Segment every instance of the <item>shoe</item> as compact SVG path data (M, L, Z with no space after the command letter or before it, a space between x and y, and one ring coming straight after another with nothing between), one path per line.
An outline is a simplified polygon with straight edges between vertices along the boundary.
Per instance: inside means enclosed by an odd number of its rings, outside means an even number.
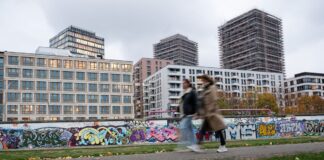
M186 147L194 152L201 153L203 152L198 145L195 144L195 145L188 146Z
M223 152L227 152L229 150L225 147L227 146L220 146L217 150L217 152L222 153Z

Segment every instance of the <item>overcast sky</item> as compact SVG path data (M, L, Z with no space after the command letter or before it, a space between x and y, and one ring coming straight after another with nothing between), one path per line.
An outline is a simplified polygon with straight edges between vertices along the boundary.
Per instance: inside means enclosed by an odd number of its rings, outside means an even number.
M142 57L153 57L153 44L165 37L179 33L198 43L199 47L199 65L219 67L219 57L218 26L233 18L254 8L261 9L282 19L283 23L284 47L287 77L291 77L296 73L306 71L324 73L324 1L320 0L226 0L220 1L216 0L0 0L0 50L28 52L34 52L38 46L48 46L50 38L68 26L73 25L96 32L97 35L105 38L105 57L111 59L119 59L137 61Z

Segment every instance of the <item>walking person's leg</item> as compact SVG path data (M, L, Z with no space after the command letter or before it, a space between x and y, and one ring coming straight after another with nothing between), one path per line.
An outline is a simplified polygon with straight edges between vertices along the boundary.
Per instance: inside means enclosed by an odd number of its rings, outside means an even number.
M186 122L187 120L185 116L184 118L182 118L179 124L180 133L179 137L180 135L178 146L178 148L182 148L187 145L187 139L186 135L187 129Z
M188 122L189 126L188 127L189 129L187 133L188 137L187 135L190 144L192 145L188 146L186 147L188 148L195 152L202 152L202 151L198 145L197 144L196 138L195 136L194 129L192 121L192 117L191 116Z
M220 146L218 150L216 151L220 152L224 152L228 151L225 145L226 145L226 142L224 134L224 130L220 130L216 132L219 136L221 145Z

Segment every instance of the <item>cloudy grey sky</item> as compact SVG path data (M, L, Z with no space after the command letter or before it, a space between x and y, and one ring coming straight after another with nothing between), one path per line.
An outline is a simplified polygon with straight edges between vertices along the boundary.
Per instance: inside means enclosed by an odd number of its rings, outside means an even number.
M219 67L219 53L217 28L226 21L254 8L258 8L283 19L284 45L287 77L291 77L296 73L304 71L319 72L324 72L324 27L324 1L320 0L210 0L0 0L0 50L34 52L38 46L48 46L49 39L57 33L70 25L75 25L96 32L96 34L105 38L105 46L106 58L130 60L135 62L142 57L153 57L153 51L152 44L157 42L161 39L174 34L180 33L199 43L199 65L204 66L210 66Z

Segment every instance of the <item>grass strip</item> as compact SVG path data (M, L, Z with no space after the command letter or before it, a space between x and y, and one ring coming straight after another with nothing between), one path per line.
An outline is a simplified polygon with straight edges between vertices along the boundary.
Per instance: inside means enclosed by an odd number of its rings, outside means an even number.
M112 147L108 146L104 147L100 146L82 147L56 149L52 149L26 150L16 150L0 151L0 160L32 160L47 159L62 158L92 157L108 156L117 155L144 154L148 153L167 152L174 151L178 145L175 144L154 144L150 145L140 145L120 146L116 146ZM234 147L257 146L285 144L310 143L315 142L324 142L324 137L299 137L297 138L289 138L267 139L247 140L227 141L227 147ZM215 148L219 146L219 142L209 142L205 143L201 146L205 149L211 149Z

